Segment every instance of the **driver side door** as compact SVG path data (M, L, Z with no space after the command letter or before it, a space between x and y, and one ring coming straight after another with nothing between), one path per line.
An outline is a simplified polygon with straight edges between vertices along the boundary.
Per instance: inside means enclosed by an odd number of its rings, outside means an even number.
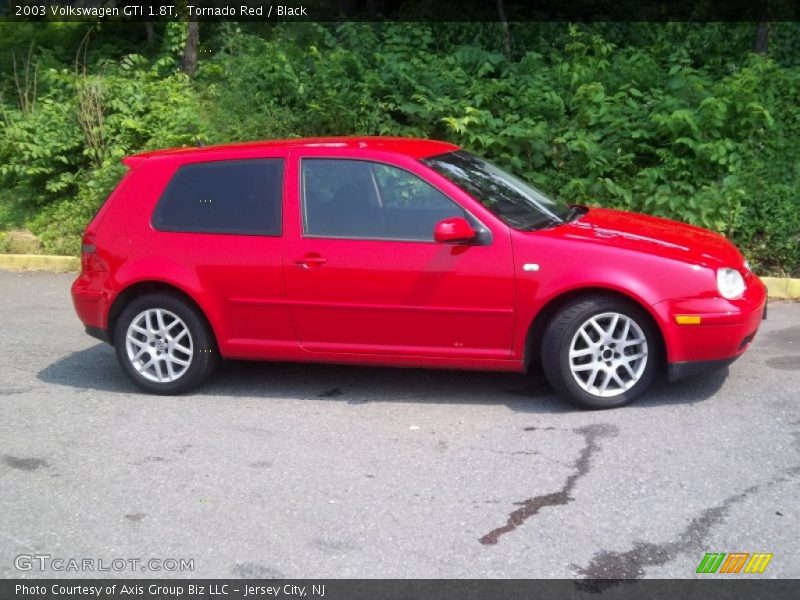
M291 320L303 349L314 352L506 359L511 357L514 317L513 260L509 232L494 235L463 208L415 172L383 162L347 158L303 156L299 161L301 230L297 236L286 240L284 267L285 292ZM454 216L466 217L481 231L480 241L463 244L434 242L433 233L436 222Z

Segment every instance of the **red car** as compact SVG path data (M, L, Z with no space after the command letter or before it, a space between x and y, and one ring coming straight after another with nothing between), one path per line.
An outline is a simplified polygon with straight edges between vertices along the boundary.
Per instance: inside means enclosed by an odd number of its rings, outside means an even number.
M164 394L184 393L208 377L220 358L341 363L524 372L539 360L549 382L565 397L584 408L621 407L642 393L665 365L672 380L730 363L750 345L766 310L766 290L736 248L723 237L700 228L645 215L562 204L488 162L448 143L417 139L360 137L301 139L146 152L124 159L129 171L85 231L82 247L82 271L71 288L75 307L89 334L113 344L122 369L145 391Z

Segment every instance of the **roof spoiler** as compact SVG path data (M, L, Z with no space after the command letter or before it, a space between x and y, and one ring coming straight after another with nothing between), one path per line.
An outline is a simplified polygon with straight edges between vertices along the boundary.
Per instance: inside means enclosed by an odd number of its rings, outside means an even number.
M146 157L134 155L132 156L124 157L121 162L126 166L130 168L130 169L134 169L146 159Z

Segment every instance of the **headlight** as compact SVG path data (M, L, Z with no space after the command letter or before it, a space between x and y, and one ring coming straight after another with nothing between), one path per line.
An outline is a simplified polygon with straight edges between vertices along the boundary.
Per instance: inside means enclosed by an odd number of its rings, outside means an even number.
M737 270L730 268L722 268L717 271L717 284L718 290L722 297L729 299L735 299L741 297L745 290L745 284L741 275Z

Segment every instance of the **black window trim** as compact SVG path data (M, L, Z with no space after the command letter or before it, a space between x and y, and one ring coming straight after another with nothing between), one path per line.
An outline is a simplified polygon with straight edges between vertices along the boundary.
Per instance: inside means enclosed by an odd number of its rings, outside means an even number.
M257 237L282 238L284 233L283 221L284 217L287 165L287 156L265 156L257 157L195 161L181 163L171 175L169 181L161 193L152 211L150 218L150 226L156 231L172 233L184 233L218 235L229 235ZM156 216L161 205L180 171L185 168L203 165L222 164L235 164L259 162L279 161L281 174L280 197L278 203L278 209L277 232L259 232L249 231L245 232L238 230L220 228L211 230L210 229L190 228L183 227L179 228L156 223Z
M301 238L306 239L321 239L367 241L440 244L432 239L419 239L376 237L319 235L309 234L307 230L307 215L305 189L305 175L302 162L306 160L335 160L364 162L392 167L406 172L429 185L462 210L479 226L475 228L478 234L471 245L490 245L492 241L492 231L468 209L427 179L404 167L393 163L377 159L345 156L319 156L304 156L298 157L298 195L301 206Z

